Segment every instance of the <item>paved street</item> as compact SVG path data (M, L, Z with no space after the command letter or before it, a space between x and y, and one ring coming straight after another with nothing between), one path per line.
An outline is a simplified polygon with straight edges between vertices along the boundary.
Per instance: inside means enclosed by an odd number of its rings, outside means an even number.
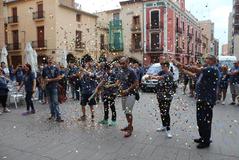
M209 149L201 150L197 150L195 145L192 140L198 136L197 132L195 114L195 104L194 100L178 92L174 99L171 112L172 118L172 131L175 136L171 139L167 139L165 133L158 133L154 130L160 125L159 112L155 95L150 93L143 93L139 102L135 105L134 112L134 134L131 138L125 139L119 129L126 124L125 119L121 110L121 102L117 100L118 125L115 127L107 127L101 126L96 123L99 120L103 117L102 109L102 105L98 105L96 111L96 122L93 123L89 121L85 122L77 122L77 119L80 115L80 109L79 102L75 101L71 101L61 106L63 117L67 122L60 124L48 121L48 107L38 104L37 105L38 114L25 117L20 114L26 110L24 106L19 107L19 109L12 108L12 113L0 115L0 159L13 160L108 160L201 160L239 160L239 128L239 107L226 105L217 105L214 110L213 129L212 137L213 143Z

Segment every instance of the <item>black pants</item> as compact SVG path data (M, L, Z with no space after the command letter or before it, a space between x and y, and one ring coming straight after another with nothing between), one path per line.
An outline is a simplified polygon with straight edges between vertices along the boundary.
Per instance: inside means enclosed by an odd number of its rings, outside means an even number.
M25 99L27 107L27 111L29 111L30 110L30 106L32 111L35 111L32 99L33 92L30 92L28 91L27 90Z
M210 104L205 101L197 101L197 122L199 133L200 136L204 143L210 143L211 133L211 129L213 113L213 105Z
M159 106L161 118L163 127L166 127L167 130L170 130L170 114L169 114L171 102L172 101L158 100L159 102Z
M4 110L6 108L6 104L8 95L0 95L0 102L2 105Z
M116 121L116 115L115 102L115 98L117 97L113 96L103 96L104 110L104 120L108 120L109 112L109 107L111 108L112 114L112 121Z

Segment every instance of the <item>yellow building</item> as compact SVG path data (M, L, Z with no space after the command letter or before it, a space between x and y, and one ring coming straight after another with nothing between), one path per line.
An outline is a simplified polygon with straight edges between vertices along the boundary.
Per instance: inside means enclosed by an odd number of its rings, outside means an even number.
M100 46L98 40L100 40L100 35L97 34L96 21L97 23L97 16L93 14L83 11L78 7L74 0L12 0L10 1L5 1L7 12L6 18L7 20L7 47L9 55L10 64L16 65L24 63L24 50L27 42L31 42L32 46L38 53L38 62L41 63L44 58L51 57L57 62L59 62L64 49L67 50L69 59L79 58L86 54L92 55L92 57L97 58L100 50Z

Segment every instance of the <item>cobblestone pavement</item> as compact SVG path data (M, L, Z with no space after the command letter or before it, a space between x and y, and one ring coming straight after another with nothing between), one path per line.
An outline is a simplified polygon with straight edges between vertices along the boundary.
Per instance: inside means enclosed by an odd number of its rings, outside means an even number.
M47 105L36 104L37 111L36 115L24 116L20 114L25 111L24 105L16 109L12 108L12 113L0 115L0 159L13 160L147 160L239 160L239 107L226 105L218 105L214 107L213 129L212 138L213 142L210 148L202 150L198 150L192 140L198 137L195 114L195 101L179 92L178 92L173 101L171 112L172 131L174 136L172 139L167 139L165 133L157 133L156 129L161 123L157 102L154 94L150 93L142 93L140 101L135 105L134 112L134 129L133 136L127 139L123 138L123 134L119 130L126 125L125 118L121 110L121 101L117 99L116 108L117 106L117 121L118 123L116 127L107 127L96 124L103 116L103 109L100 103L96 108L96 113L95 122L88 121L84 122L78 122L77 119L80 115L80 107L79 102L70 100L61 106L63 116L65 123L59 124L55 122L47 120L49 111Z

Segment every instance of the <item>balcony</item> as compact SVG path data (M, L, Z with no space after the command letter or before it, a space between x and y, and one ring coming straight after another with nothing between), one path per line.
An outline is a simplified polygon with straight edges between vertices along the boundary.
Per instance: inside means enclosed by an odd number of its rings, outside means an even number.
M239 19L236 19L234 22L234 26L239 26Z
M7 44L7 50L10 51L17 51L21 50L21 44L19 43L15 43L11 44Z
M112 51L123 51L124 50L123 43L117 43L115 44L109 44L109 50Z
M113 29L121 29L122 27L122 20L112 20L114 21L110 21L110 28Z
M181 34L183 33L183 31L181 27L176 27L176 33Z
M17 24L18 22L18 16L10 16L12 17L8 17L8 24Z
M75 45L75 50L84 50L86 46L85 47L85 43L81 42L76 42Z
M142 45L138 45L132 44L130 50L130 52L142 52L143 50L144 49L140 46Z
M163 30L164 25L162 24L164 23L160 23L156 25L148 24L147 25L147 29L149 30L156 31Z
M43 11L36 11L38 12L33 12L33 20L37 21L42 20L44 20L45 16L45 12Z
M163 47L151 47L147 46L146 49L147 52L157 52L161 53L165 50L164 49Z
M32 41L32 48L42 50L42 49L46 49L47 47L47 41L46 40L42 40L40 41Z
M202 40L201 39L197 37L196 40L197 43L202 43Z
M183 53L183 49L181 48L176 48L176 53Z
M106 44L100 44L100 50L109 50L109 46Z
M131 30L132 31L134 32L141 31L141 26L139 25L132 25Z
M188 36L191 40L193 36L193 33L188 32Z

